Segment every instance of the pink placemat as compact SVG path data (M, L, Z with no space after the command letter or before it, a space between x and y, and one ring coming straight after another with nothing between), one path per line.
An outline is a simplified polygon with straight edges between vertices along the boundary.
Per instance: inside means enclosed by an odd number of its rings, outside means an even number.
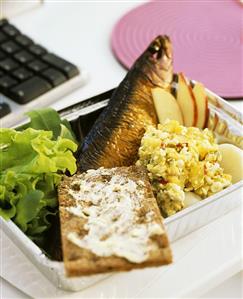
M165 34L169 35L173 43L174 55L174 71L177 72L183 71L188 77L199 81L203 83L210 89L223 97L232 98L243 98L243 6L238 0L186 1L162 1L150 2L133 9L120 19L113 30L111 42L113 51L118 60L126 67L129 68L135 60L144 50L153 38L160 34Z

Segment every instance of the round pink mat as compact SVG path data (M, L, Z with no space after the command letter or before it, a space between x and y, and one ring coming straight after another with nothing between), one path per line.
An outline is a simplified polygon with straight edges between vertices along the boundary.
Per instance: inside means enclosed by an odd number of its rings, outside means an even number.
M125 67L129 68L135 60L144 50L153 38L160 34L165 34L169 35L173 43L174 55L174 72L184 72L188 77L199 81L203 83L210 89L220 95L226 97L238 98L243 97L243 83L242 79L243 65L243 33L241 33L243 28L242 16L243 12L243 6L237 0L199 1L184 1L166 1L150 2L140 6L131 11L119 20L114 29L112 35L112 49L117 58Z

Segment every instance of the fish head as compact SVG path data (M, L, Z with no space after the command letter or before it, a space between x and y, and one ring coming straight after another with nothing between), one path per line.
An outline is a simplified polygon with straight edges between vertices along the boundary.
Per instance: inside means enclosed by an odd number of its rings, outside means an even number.
M167 89L169 88L172 82L173 78L173 64L172 45L170 40L168 36L164 35L162 36L160 35L153 40L143 54L139 58L136 63L138 67L154 86L156 86Z

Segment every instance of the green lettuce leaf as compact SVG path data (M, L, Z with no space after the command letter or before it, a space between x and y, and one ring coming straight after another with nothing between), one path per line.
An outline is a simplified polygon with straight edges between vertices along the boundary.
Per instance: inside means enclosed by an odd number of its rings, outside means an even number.
M37 242L43 241L43 234L50 226L49 217L56 213L57 201L57 186L61 180L61 176L67 171L71 174L76 173L76 161L73 154L77 149L77 144L69 139L58 136L56 139L53 139L53 131L36 130L32 128L28 128L22 131L18 131L11 129L2 128L0 131L0 215L5 219L11 219L32 239Z
M61 124L61 128L60 137L69 139L75 142L76 142L76 139L73 134L71 130L67 129L69 128L63 124Z
M0 153L1 156L0 171L7 169L15 172L28 173L53 173L59 170L63 172L68 169L72 175L76 170L75 158L74 158L72 153L76 151L77 147L75 143L68 139L58 137L56 141L51 139L52 137L52 132L48 131L42 131L29 128L21 132L18 132L11 129L0 129L0 146L2 149Z
M67 138L77 143L77 140L75 135L72 130L70 123L65 119L61 119L58 113L53 109L48 107L49 108L44 108L36 110L33 110L27 113L26 113L30 118L30 122L21 126L16 129L18 131L22 131L28 128L32 128L38 130L43 130L52 132L53 136L54 137L51 138L56 140L59 136L65 138Z
M56 139L60 135L61 129L60 125L61 121L59 114L54 110L53 109L48 107L49 108L45 108L31 111L31 112L26 113L30 118L31 120L28 126L31 128L38 130L52 131L54 139Z
M16 216L14 220L17 225L25 232L27 229L29 221L30 222L35 218L42 207L41 201L42 197L43 199L44 193L38 190L32 190L26 194L21 200L19 200L16 206Z

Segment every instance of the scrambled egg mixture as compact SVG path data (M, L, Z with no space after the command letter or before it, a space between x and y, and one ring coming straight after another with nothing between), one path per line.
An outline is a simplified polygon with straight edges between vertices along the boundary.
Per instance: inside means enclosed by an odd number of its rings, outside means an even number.
M137 164L145 166L147 168L155 195L156 195L158 204L164 217L170 216L181 210L184 206L185 192L194 192L202 198L205 198L220 191L231 184L231 176L223 173L223 169L221 168L219 163L222 158L212 133L207 129L201 130L195 127L186 127L182 126L176 121L167 120L163 125L159 124L157 129L152 126L148 127L141 142Z

